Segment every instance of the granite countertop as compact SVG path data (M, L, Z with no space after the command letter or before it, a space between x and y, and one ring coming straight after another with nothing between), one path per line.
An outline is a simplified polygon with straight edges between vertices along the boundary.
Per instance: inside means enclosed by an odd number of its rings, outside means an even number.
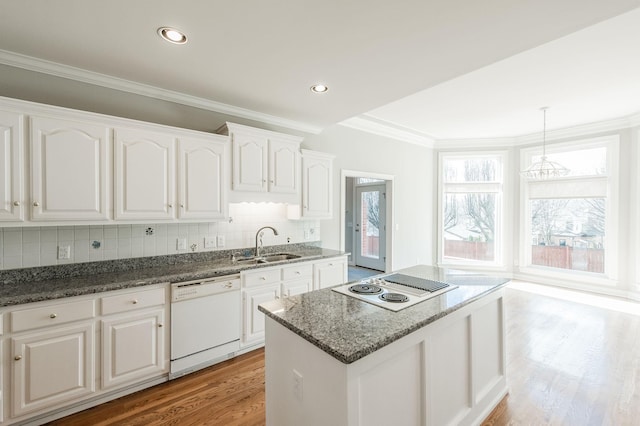
M264 252L284 252L300 255L301 258L264 264L253 264L231 263L230 253L235 251L197 253L195 256L179 255L157 256L153 258L139 258L116 261L94 262L46 267L30 268L0 272L0 306L8 306L123 289L168 282L183 282L239 273L244 270L284 265L344 255L344 252L312 246L292 245L280 246Z
M259 310L343 363L350 364L418 329L504 286L510 280L501 277L487 276L423 265L397 271L405 274L457 285L457 288L397 312L391 311L334 291L329 288L261 304Z

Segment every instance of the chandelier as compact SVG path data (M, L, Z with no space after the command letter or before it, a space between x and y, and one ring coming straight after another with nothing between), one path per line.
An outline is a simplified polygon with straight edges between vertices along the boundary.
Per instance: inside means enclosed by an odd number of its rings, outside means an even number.
M566 176L570 171L569 169L556 162L549 160L546 155L546 112L549 107L540 108L543 113L543 149L542 156L539 161L533 163L526 169L520 172L520 175L530 180L542 180Z

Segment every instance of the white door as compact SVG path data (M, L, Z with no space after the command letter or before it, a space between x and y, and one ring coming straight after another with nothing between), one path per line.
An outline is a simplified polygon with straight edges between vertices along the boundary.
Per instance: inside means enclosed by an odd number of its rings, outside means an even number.
M299 186L299 143L295 142L280 141L272 138L269 142L269 192L280 193L297 193Z
M232 133L233 147L233 190L244 191L265 192L267 189L267 170L268 164L267 139L253 135L240 133Z
M0 111L0 221L22 221L24 218L24 207L23 164L23 136L21 122L23 119L21 115L12 112Z
M303 176L302 181L302 194L303 202L302 217L309 218L332 218L332 165L333 161L331 156L316 155L304 150L302 161Z
M356 214L354 231L356 240L356 245L355 262L356 266L360 266L382 271L385 271L386 253L386 204L385 185L356 186Z
M116 219L170 219L174 217L175 156L175 138L171 135L128 129L115 129L116 149Z
M56 118L32 117L30 122L31 146L31 154L32 220L39 220L103 220L108 218L107 197L109 170L108 152L109 144L109 129L99 124L79 122Z
M225 178L227 154L226 142L206 139L182 138L179 141L179 197L180 201L178 217L185 219L217 219L224 218L226 214L226 191Z
M130 314L102 321L103 352L102 381L104 388L138 380L147 377L161 376L165 371L164 317L164 309L160 309L135 316Z
M93 323L53 329L12 338L12 357L13 369L11 394L12 402L12 416L19 416L34 411L59 405L64 402L79 399L94 392L94 341L95 331Z

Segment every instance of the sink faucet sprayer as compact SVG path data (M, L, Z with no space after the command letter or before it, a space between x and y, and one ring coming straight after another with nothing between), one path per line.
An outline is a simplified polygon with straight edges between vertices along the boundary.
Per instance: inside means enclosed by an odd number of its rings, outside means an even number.
M271 229L276 237L278 234L278 232L274 227L270 226L265 226L261 228L256 232L256 242L255 253L255 257L258 258L260 257L260 249L262 246L262 238L264 234L263 230L266 229Z

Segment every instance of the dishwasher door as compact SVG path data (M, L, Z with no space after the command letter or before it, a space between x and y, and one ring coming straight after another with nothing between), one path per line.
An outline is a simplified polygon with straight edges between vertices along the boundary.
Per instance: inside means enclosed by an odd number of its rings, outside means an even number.
M171 379L226 359L234 355L239 348L240 330L240 282L238 276L233 276L232 280L226 277L212 281L172 284L171 325Z

